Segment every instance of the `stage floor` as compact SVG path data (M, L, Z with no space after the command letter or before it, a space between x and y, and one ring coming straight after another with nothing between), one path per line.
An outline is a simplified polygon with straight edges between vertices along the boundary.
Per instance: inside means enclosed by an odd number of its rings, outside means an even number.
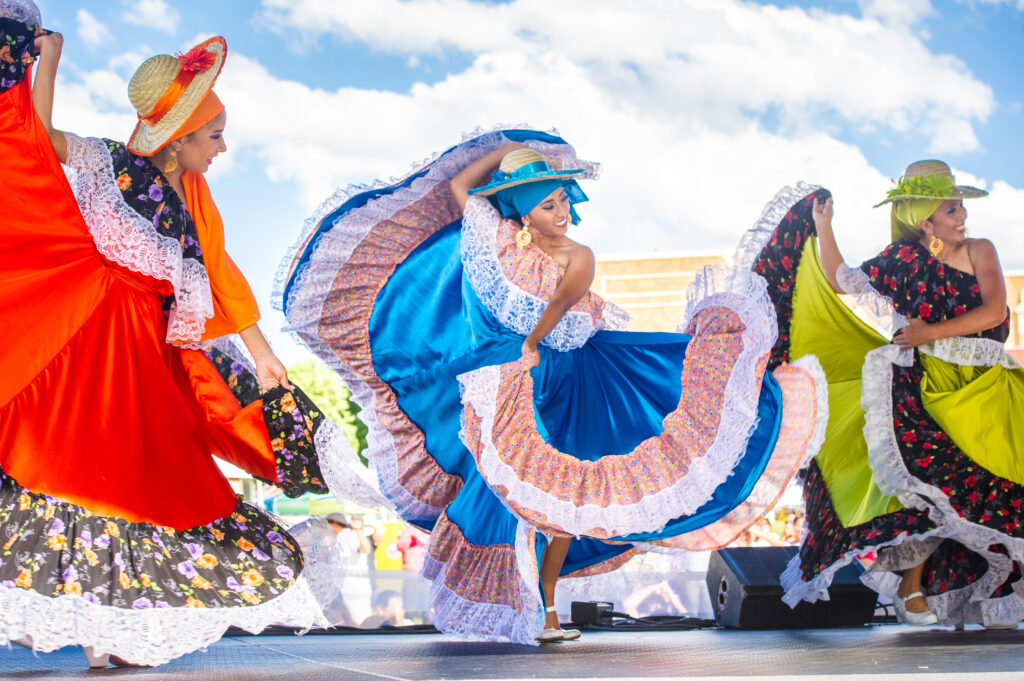
M895 624L854 629L765 631L715 629L683 632L587 632L581 640L534 648L504 644L458 642L436 634L339 635L228 637L206 651L187 655L156 669L111 669L97 672L88 670L78 647L36 656L24 649L0 650L0 679L93 679L110 676L157 681L168 679L243 681L290 679L294 681L348 680L359 681L423 681L437 679L645 679L685 678L728 679L863 679L976 679L993 680L1024 679L1024 629L993 631L970 628L961 632L938 628L920 630Z

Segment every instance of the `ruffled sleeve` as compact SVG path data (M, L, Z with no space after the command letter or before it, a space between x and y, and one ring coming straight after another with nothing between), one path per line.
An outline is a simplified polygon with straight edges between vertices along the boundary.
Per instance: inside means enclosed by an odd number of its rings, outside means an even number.
M68 145L66 165L70 170L69 178L83 217L100 253L118 265L172 285L175 299L168 325L167 342L196 342L202 340L207 319L215 315L209 278L200 256L184 257L183 249L189 246L189 235L182 233L180 240L158 230L159 219L168 209L167 202L162 200L163 187L136 188L140 198L154 204L154 215L144 216L126 202L123 192L134 191L130 185L136 181L127 171L115 173L110 144L116 152L124 147L96 138L84 138L65 132ZM134 163L129 154L118 165ZM153 198L158 190L161 195L160 199Z
M492 314L508 329L525 336L533 331L564 273L564 268L534 244L520 250L515 243L514 236L519 227L515 222L503 219L490 202L482 197L471 197L464 212L461 245L462 262L474 291ZM629 315L607 303L594 293L588 292L566 313L552 332L541 343L562 351L580 348L596 331L607 328L624 328ZM606 311L610 318L616 320L613 325L605 321Z

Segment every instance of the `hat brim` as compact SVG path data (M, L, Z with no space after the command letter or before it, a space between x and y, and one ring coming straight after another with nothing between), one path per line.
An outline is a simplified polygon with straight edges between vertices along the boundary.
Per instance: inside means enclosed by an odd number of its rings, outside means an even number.
M975 187L963 185L956 185L953 189L950 195L941 197L926 195L906 194L888 197L873 207L878 207L891 202L906 199L929 199L938 200L979 198L987 196L989 192Z
M175 132L185 123L214 84L223 66L227 51L226 42L223 37L216 36L199 45L214 55L215 61L211 68L195 77L169 111L152 127L139 120L126 146L131 151L139 155L148 156L155 153L172 139Z
M471 189L467 192L472 195L490 196L503 189L525 184L546 180L559 179L567 179L574 178L587 172L586 169L575 169L571 170L552 171L541 173L527 178L523 178L501 182L493 182L483 186Z

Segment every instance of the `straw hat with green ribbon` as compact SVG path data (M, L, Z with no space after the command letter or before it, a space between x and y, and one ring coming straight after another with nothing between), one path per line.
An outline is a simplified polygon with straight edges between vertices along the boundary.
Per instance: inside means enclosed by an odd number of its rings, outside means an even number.
M971 186L957 185L950 168L946 163L938 160L921 160L909 165L895 187L888 192L887 198L874 206L878 207L890 202L906 199L960 199L977 198L987 196L988 192Z

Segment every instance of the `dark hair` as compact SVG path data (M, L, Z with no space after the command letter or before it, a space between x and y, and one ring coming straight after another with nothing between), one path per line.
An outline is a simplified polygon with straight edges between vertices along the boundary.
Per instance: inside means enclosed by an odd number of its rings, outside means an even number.
M375 608L384 609L391 600L396 597L401 598L401 594L399 592L392 590L383 590L375 594L373 598L373 605Z

